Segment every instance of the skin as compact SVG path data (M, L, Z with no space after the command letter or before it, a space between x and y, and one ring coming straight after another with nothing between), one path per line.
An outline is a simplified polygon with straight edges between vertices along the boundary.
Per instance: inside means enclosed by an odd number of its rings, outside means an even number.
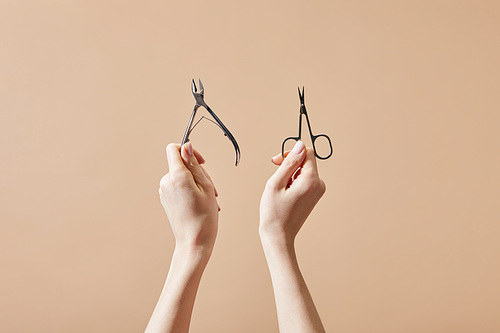
M189 142L184 145L170 144L167 148L169 171L161 180L159 192L161 201L169 220L176 242L171 264L164 287L145 332L188 332L192 312L200 280L211 255L217 234L219 207L217 203L218 194L212 181L202 165L205 161ZM295 253L294 239L316 204L324 193L326 188L324 182L319 178L314 152L299 142L287 155L285 159L278 155L272 158L272 162L280 167L268 181L261 199L259 233L273 283L280 332L324 332L320 318L299 268Z
M325 183L319 178L314 151L305 148L302 142L298 142L284 160L279 154L271 159L279 168L268 181L261 199L259 233L271 276L274 292L280 332L325 332L320 318L297 262L295 247L295 239L299 231L316 204L326 191Z
M168 275L162 292L145 332L188 332L195 299L201 277L211 255L217 234L219 207L217 203L217 192L209 176L201 165L204 161L203 157L193 149L189 142L182 146L174 144L167 145L167 157L170 171L161 179L159 193L161 202L169 219L176 243Z

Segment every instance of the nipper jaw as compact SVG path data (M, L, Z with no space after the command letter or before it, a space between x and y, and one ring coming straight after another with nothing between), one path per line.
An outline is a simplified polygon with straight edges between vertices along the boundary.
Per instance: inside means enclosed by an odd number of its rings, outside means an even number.
M194 79L192 79L191 89L196 102L189 122L182 141L182 145L188 141L189 141L189 135L194 127L198 122L193 126L193 121L197 111L199 107L204 107L213 118L216 124L220 127L223 132L224 136L228 137L232 143L234 147L236 156L236 160L235 165L237 166L239 162L241 153L240 152L239 146L236 140L229 130L222 122L217 116L204 101L204 88L202 83L200 79L199 80L200 91L198 92Z

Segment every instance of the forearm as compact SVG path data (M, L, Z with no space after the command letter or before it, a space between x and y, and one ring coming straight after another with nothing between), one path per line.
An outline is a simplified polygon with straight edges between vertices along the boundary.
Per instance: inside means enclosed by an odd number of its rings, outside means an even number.
M278 240L274 237L261 233L261 240L270 272L274 291L279 327L281 333L297 332L325 332L324 328L309 291L299 268L296 256L293 242Z
M192 312L198 287L205 267L210 256L211 250L201 249L197 249L186 246L176 246L167 278L158 302L146 329L146 333L188 332Z

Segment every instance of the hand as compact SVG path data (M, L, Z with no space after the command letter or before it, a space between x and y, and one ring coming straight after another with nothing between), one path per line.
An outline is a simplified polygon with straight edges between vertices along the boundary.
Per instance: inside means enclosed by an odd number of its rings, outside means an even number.
M211 178L202 166L205 161L201 155L193 149L191 141L182 146L178 144L169 144L166 149L169 168L169 172L161 179L159 191L161 202L169 219L176 242L176 247L186 247L190 249L200 249L211 254L214 245L218 227L218 213L220 209L217 203L217 192Z
M272 162L280 166L267 182L260 204L260 223L259 230L260 236L289 245L293 243L297 234L314 207L326 190L326 185L319 177L314 150L305 148L302 142L298 141L293 149L289 152L284 160L280 155L273 157Z
M172 257L171 264L164 287L145 332L188 332L196 295L203 272L211 255L217 232L219 207L216 200L217 192L208 174L202 166L205 161L201 155L193 149L192 144L188 142L182 146L175 144L169 144L166 149L169 167L169 172L161 179L159 192L161 202L168 216L176 241L176 246Z

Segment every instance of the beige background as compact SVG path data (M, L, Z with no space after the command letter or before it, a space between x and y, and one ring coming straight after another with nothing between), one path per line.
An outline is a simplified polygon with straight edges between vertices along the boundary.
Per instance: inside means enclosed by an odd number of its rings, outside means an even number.
M214 125L204 121L192 135L193 144L207 157L207 168L220 191L220 228L215 250L202 280L192 320L192 332L277 332L277 327L271 283L257 233L259 199L266 180L275 169L268 159L279 151L282 139L297 132L298 102L296 87L305 84L307 106L315 133L327 133L335 143L335 158L319 162L320 173L329 188L299 235L297 247L300 264L328 332L500 332L500 222L499 208L500 8L497 1L211 1L2 1L0 5L0 220L0 332L143 332L164 283L174 242L157 194L159 179L167 170L164 146L181 140L194 102L190 89L191 78L203 78L206 100L238 139L242 152L241 165L235 168L233 147Z

